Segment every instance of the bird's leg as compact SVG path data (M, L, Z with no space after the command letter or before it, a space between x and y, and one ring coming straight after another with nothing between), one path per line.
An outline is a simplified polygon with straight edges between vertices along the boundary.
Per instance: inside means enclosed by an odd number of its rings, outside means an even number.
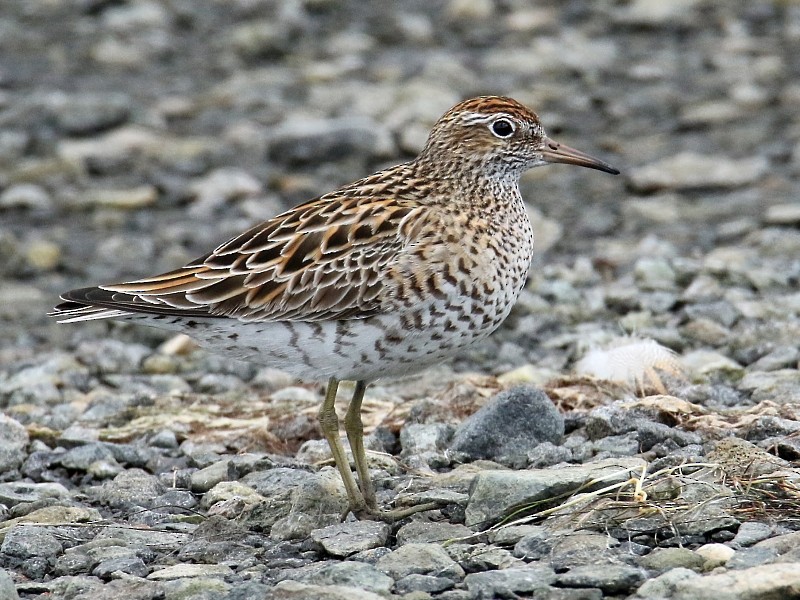
M418 512L422 512L440 508L441 504L434 502L385 511L378 509L373 483L369 474L363 439L363 425L361 413L361 406L367 385L366 381L356 381L356 387L345 417L345 428L353 456L358 476L360 489L366 504L365 516L389 522L400 520ZM362 516L357 513L356 516Z
M318 419L322 432L326 439L332 452L336 466L339 471L346 489L351 510L356 514L363 512L366 507L364 498L355 481L343 446L339 437L339 427L338 418L334 407L339 381L335 378L331 377L328 383L324 401L318 413Z
M356 381L355 389L345 417L345 429L353 456L358 477L359 487L363 495L368 511L373 512L378 511L375 491L369 474L363 439L363 425L361 413L362 402L367 385L364 380Z

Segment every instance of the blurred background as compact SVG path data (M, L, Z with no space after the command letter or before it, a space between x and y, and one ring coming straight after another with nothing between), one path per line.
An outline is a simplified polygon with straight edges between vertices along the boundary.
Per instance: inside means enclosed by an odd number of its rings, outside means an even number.
M57 326L44 316L65 289L146 275L175 268L259 220L392 163L410 159L422 148L432 122L459 100L479 94L508 94L536 110L551 137L618 165L620 178L560 165L532 170L521 185L537 229L537 255L528 290L510 321L496 337L453 364L498 373L530 362L564 370L580 350L575 333L641 331L679 351L710 347L746 366L782 346L789 356L780 365L793 365L790 350L798 330L800 255L800 122L800 3L788 1L663 0L544 1L504 0L347 1L337 0L5 0L0 7L0 388L8 405L30 397L12 380L16 372L57 353L81 348L86 362L112 352L108 337L154 348L169 334L145 328L105 323ZM739 327L762 327L758 338L742 348ZM702 305L694 314L685 309L692 302Z

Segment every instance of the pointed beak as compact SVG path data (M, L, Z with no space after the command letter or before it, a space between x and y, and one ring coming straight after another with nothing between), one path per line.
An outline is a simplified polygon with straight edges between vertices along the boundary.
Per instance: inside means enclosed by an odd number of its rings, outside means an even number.
M545 138L542 154L543 159L549 163L562 163L575 165L594 169L616 175L621 172L607 163L580 151L554 141L549 138Z

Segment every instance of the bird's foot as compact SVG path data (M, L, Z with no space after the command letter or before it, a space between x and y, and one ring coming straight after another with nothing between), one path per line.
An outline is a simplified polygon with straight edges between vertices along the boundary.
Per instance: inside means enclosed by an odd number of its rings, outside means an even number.
M385 510L381 509L376 506L370 507L365 505L360 507L351 507L350 510L359 520L373 520L391 523L398 521L420 512L424 512L437 509L445 506L445 503L437 502L428 502L407 507Z

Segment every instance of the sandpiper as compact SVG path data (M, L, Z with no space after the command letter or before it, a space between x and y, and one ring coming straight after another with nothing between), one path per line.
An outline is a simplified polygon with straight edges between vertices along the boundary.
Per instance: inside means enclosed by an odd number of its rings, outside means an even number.
M358 517L396 519L434 505L388 510L379 509L364 450L361 405L367 384L379 377L396 376L421 370L488 336L504 321L523 288L533 253L533 231L517 184L523 171L549 163L566 163L618 174L609 164L549 139L534 112L510 98L485 95L459 103L436 122L421 153L413 160L379 172L301 204L246 231L178 270L133 281L67 291L51 315L66 323L107 318L133 320L147 325L185 332L210 349L287 371L302 380L329 380L318 420L345 485L351 511ZM340 437L334 403L340 379L356 381L344 424L359 480L355 480Z

